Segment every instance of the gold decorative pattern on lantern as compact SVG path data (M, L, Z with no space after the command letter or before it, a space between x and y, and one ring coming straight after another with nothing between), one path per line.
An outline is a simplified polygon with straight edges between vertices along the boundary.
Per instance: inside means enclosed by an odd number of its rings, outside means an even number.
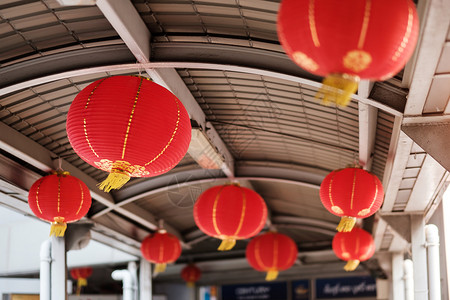
M371 56L368 52L361 50L353 50L348 52L347 53L343 59L343 63L344 67L357 73L362 71L369 67L372 61L372 57Z
M303 68L309 71L316 71L319 67L319 65L312 59L305 54L299 51L295 51L297 52L293 53L293 57L294 61L298 64Z
M367 32L370 16L371 4L371 0L366 0L364 16L360 34L360 37L358 43L358 48L361 49L362 49L366 38Z
M343 214L344 212L339 206L333 205L331 208L332 211L337 214Z
M145 176L150 174L150 172L146 170L144 166L135 165L131 165L129 162L125 161L121 161L117 160L118 161L113 162L107 159L103 159L98 162L95 162L95 165L99 168L107 172L111 172L114 168L115 169L121 170L128 173L132 177L140 177Z

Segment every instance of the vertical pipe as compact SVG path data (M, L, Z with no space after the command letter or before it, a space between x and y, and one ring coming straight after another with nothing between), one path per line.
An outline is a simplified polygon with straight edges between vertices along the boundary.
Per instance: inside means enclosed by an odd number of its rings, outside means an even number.
M135 262L129 262L128 264L128 268L127 268L130 273L132 282L133 300L137 300L139 299L138 290L138 283L137 270L137 266Z
M441 300L441 286L440 265L439 242L439 231L437 226L433 224L425 225L425 230L427 246L428 271L429 293L429 300Z
M41 245L40 252L40 300L50 300L51 284L51 248L52 244L50 239L44 241Z
M139 280L140 300L152 300L152 274L151 263L145 260L146 259L141 259L140 262Z
M133 293L132 278L130 273L129 270L116 270L112 272L111 277L115 280L124 282L123 283L123 295L122 299L125 300L134 300L133 297Z
M405 259L403 264L404 272L405 300L414 300L414 280L413 261L409 259Z
M425 244L426 243L425 236L425 224L424 220L423 215L411 215L411 238L412 258L414 270L413 274L414 278L414 287L415 299L428 300L428 287L427 264L427 258Z
M67 275L66 260L65 241L65 237L57 237L53 236L51 241L52 243L51 253L52 257L51 272L51 300L67 300Z
M405 298L404 272L404 260L403 253L397 252L399 253L394 253L392 256L392 280L391 278L392 284L391 286L392 290L392 295L393 299L397 300L404 300Z

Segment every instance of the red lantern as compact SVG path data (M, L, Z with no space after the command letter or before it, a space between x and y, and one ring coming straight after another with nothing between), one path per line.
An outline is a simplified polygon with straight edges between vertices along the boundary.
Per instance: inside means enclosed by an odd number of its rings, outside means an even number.
M55 174L49 175L41 178L34 183L30 189L28 196L28 202L31 209L36 216L41 219L52 223L50 235L63 236L67 227L66 223L74 222L79 220L88 213L91 203L91 198L89 189L82 181L66 172L55 172Z
M144 239L141 245L141 251L144 258L149 261L156 264L155 271L156 273L160 273L165 271L167 263L171 263L177 260L181 254L181 246L180 242L177 237L172 234L168 233L164 230L161 230L152 234L151 234Z
M351 232L345 232L337 233L333 239L332 247L337 257L347 262L346 267L345 265L344 270L349 271L355 270L361 261L365 261L372 257L375 251L374 241L370 233L362 229L355 227Z
M112 189L117 189L124 185L131 177L150 177L162 174L176 166L186 153L189 146L191 135L191 128L189 116L182 104L171 92L157 84L143 77L127 76L116 76L98 80L86 87L77 95L69 109L67 119L67 132L70 143L77 154L85 161L95 167L110 173L107 179L100 184L100 188L108 192Z
M333 171L325 177L320 186L320 196L322 203L328 211L335 215L342 217L341 221L336 230L347 232L352 230L357 218L365 218L370 216L376 212L381 206L383 201L384 195L383 187L380 181L375 175L357 167L352 167Z
M212 187L201 194L195 204L193 213L195 222L202 232L208 235L223 240L218 249L220 251L225 251L233 248L237 240L250 238L259 233L264 226L267 218L267 208L265 203L261 196L252 190L235 184Z
M81 289L83 286L87 286L87 278L88 278L92 275L93 269L90 267L84 267L82 268L75 268L70 270L70 274L73 279L78 281L77 282L77 295L80 295Z
M267 272L266 279L268 281L274 280L278 277L278 272L289 269L293 265L297 258L298 250L294 241L286 235L274 232L268 232L252 239L247 246L246 251L246 256L247 260L252 267L258 271Z
M349 0L345 1L325 0L282 0L278 16L278 35L283 48L293 61L305 70L320 76L326 76L323 89L318 94L325 102L333 101L340 105L347 105L350 100L351 94L356 91L358 79L381 80L386 80L400 71L412 55L417 41L419 28L418 19L414 3L410 0L399 0L395 1L387 0Z
M184 281L186 281L188 286L191 287L193 287L198 280L200 279L201 275L201 270L194 264L190 264L188 265L182 269L181 273L181 277L182 277Z

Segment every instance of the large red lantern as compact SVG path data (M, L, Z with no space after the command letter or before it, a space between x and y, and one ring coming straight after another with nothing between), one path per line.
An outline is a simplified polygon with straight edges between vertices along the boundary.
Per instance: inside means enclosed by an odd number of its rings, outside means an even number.
M268 281L274 280L278 277L278 272L289 269L293 265L297 258L298 250L294 241L286 235L274 232L268 232L252 239L247 246L246 251L246 256L247 260L252 267L258 271L267 272L266 279Z
M381 206L383 201L384 195L383 187L380 181L374 174L357 167L351 167L333 171L325 177L320 186L320 196L322 203L329 212L342 218L336 230L347 232L351 230L356 222L356 218L365 218L370 216L376 212Z
M188 286L191 287L193 287L198 280L200 279L201 275L201 270L194 264L190 264L188 265L182 269L181 273L181 277L182 277L184 281L186 281Z
M370 259L373 255L375 251L374 241L370 233L362 229L355 227L352 231L348 232L343 232L337 233L333 239L332 247L337 257L347 262L346 267L345 265L344 270L348 271L352 271L356 269L360 262Z
M267 217L267 208L265 203L261 196L252 190L235 184L231 184L212 187L201 194L195 204L193 213L195 222L202 232L208 235L223 240L218 249L220 251L226 251L233 248L237 240L250 238L259 233L265 225Z
M144 77L128 76L116 76L98 80L86 87L77 95L69 109L67 117L67 132L70 143L77 154L85 161L95 167L110 173L107 179L100 184L100 188L108 192L112 189L117 189L124 185L131 177L150 177L162 174L176 166L186 153L189 146L191 135L191 128L189 116L181 102L168 90Z
M78 281L77 282L77 295L80 295L81 289L83 286L87 286L87 278L88 278L92 275L93 271L94 270L90 267L84 267L80 268L75 268L70 270L70 274L73 279Z
M74 222L79 220L87 214L91 205L91 198L89 189L82 181L66 172L55 172L54 174L42 177L34 183L30 189L28 196L28 202L31 209L36 216L41 219L52 223L50 235L63 236L67 227L66 223Z
M180 242L177 237L172 234L168 233L164 230L159 230L159 231L149 235L143 241L141 245L141 251L144 258L149 261L156 264L155 269L155 273L160 273L165 271L167 263L172 263L178 259L181 254L181 246Z
M319 94L325 102L332 101L340 105L347 105L350 100L351 94L356 91L358 79L379 80L386 80L400 71L412 55L417 41L419 28L418 19L414 3L410 0L364 0L349 0L345 1L327 0L282 0L278 16L278 35L283 48L293 61L305 70L320 76L326 76L322 90Z

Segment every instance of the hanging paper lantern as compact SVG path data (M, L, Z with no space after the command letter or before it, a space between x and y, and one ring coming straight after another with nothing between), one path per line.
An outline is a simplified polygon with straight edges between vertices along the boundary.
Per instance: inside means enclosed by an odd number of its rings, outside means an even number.
M196 282L200 279L201 275L201 270L194 264L190 264L188 265L182 269L181 273L181 277L182 277L184 281L186 281L188 286L190 287L194 287L195 283Z
M112 189L117 189L124 185L131 177L151 177L165 173L174 167L185 155L189 146L191 135L191 128L189 116L182 104L171 92L146 78L131 76L116 76L98 80L86 87L77 95L69 109L67 119L67 132L70 143L77 154L85 161L95 167L110 173L107 179L100 184L100 188L108 192Z
M347 105L351 96L357 90L357 84L360 79L377 80L385 80L393 76L401 70L413 53L417 41L419 28L418 19L414 3L410 0L400 0L396 1L386 0L349 0L345 1L327 0L282 0L278 16L278 35L283 48L293 61L304 69L314 74L325 77L324 85L318 96L323 98L324 102L332 101L340 105Z
M336 230L347 232L351 230L356 222L356 218L365 218L370 216L376 212L381 206L384 198L384 194L383 187L379 179L373 174L357 167L351 167L333 171L325 177L320 186L320 196L322 203L328 211L333 214L341 217L341 221Z
M78 221L87 214L91 205L91 198L89 189L82 181L66 172L55 172L54 174L43 177L36 181L30 189L28 196L28 202L31 209L36 216L41 219L46 221L51 222L51 230L50 235L63 236L67 227L67 223Z
M70 270L70 274L73 279L78 281L77 282L77 295L80 295L82 286L87 286L87 278L88 278L92 275L93 269L90 267L84 267L82 268L75 268Z
M177 237L172 234L168 233L164 230L159 230L159 231L149 235L143 241L141 245L141 251L144 258L150 262L156 264L155 269L155 273L160 273L165 271L167 263L171 263L177 260L181 254L181 246L180 242Z
M220 251L226 251L233 248L237 240L250 238L259 233L266 223L267 215L267 208L265 203L261 196L252 190L235 184L212 187L201 194L195 204L193 213L195 222L201 231L208 235L223 240L218 249Z
M347 262L347 263L343 270L350 271L355 270L361 261L365 261L371 258L375 252L375 248L374 241L370 233L362 229L355 227L352 231L348 232L343 232L337 233L333 239L332 243L332 247L337 257Z
M246 251L246 256L247 260L251 266L258 271L263 272L267 272L266 279L268 281L274 280L277 278L279 271L283 271L289 269L293 265L297 258L298 250L294 241L286 235L274 232L268 232L252 239L247 246Z

